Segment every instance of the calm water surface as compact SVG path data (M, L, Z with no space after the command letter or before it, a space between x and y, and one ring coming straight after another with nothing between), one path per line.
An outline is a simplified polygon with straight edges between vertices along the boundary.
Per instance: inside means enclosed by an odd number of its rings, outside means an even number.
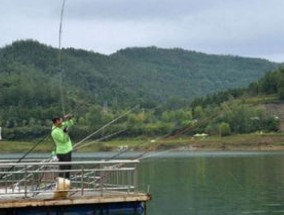
M150 190L153 195L153 200L148 205L148 214L153 215L183 215L192 214L196 215L251 214L284 214L284 153L244 152L186 152L184 153L170 153L158 156L151 157L142 161L140 165L140 181L151 186Z
M147 190L148 184L150 187L150 192L153 196L153 200L147 204L147 215L218 215L263 214L267 215L274 214L284 214L284 152L199 152L189 151L185 152L167 153L163 152L150 154L146 154L146 158L141 160L139 167L139 189L143 191ZM74 154L74 159L99 159L111 157L114 154L106 153ZM139 153L128 153L121 158L134 158L139 157ZM0 155L0 159L5 158L12 155ZM43 157L43 154L33 156Z

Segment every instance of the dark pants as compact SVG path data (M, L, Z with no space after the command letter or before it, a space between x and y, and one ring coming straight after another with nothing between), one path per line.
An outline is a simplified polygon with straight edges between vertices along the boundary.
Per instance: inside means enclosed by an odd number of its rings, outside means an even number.
M70 179L70 172L66 171L66 170L70 170L71 169L71 165L60 165L58 169L63 171L59 173L59 177L61 177L65 178ZM72 160L72 150L71 152L64 154L57 154L57 157L60 162L68 162Z

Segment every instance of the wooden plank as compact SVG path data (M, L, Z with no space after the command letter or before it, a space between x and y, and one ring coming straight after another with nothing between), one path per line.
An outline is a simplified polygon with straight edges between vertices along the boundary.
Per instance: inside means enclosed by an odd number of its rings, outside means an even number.
M69 197L62 199L48 198L50 199L43 199L37 198L33 199L1 200L0 203L0 208L11 208L32 207L48 206L69 205L93 204L113 203L122 202L135 202L133 201L144 202L151 200L151 196L147 194L143 193L138 193L136 194L115 195L99 196L81 196Z

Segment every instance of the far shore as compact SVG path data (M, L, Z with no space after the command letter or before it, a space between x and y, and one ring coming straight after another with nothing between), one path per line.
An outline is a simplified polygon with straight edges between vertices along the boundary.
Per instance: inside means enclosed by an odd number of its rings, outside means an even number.
M227 150L232 151L236 150L241 151L284 151L284 133L255 133L253 134L234 135L223 137L217 136L195 137L184 136L175 138L160 138L156 137L146 138L131 138L117 139L103 142L89 141L85 142L80 149L73 150L76 152L96 152L119 151L125 150L128 151L160 151L164 150L181 151L187 151L185 150L196 151L222 151ZM40 152L51 153L54 149L54 143L50 141L39 143L40 140L26 141L11 141L1 140L0 145L1 149L0 153L24 153L28 151L38 144L37 148L34 148L33 152Z

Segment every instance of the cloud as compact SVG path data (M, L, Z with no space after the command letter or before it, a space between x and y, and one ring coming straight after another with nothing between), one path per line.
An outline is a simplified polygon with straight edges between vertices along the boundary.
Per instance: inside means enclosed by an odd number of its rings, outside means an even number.
M141 20L164 19L174 19L178 16L182 16L184 14L195 13L203 8L202 2L208 2L203 0L199 1L181 0L142 0L107 0L103 1L99 0L84 0L80 1L75 1L65 7L70 11L70 17L77 19L90 19L117 20Z
M254 57L260 57L278 61L284 61L283 40L284 30L281 26L284 21L284 15L282 11L284 0L225 0L106 0L66 0L63 23L62 40L62 46L78 48L109 54L123 48L137 46L156 46L164 48L170 48L177 47L186 49L218 54L227 54ZM49 45L58 46L58 33L62 0L1 0L0 21L1 32L0 45L2 46L15 40L32 38Z

